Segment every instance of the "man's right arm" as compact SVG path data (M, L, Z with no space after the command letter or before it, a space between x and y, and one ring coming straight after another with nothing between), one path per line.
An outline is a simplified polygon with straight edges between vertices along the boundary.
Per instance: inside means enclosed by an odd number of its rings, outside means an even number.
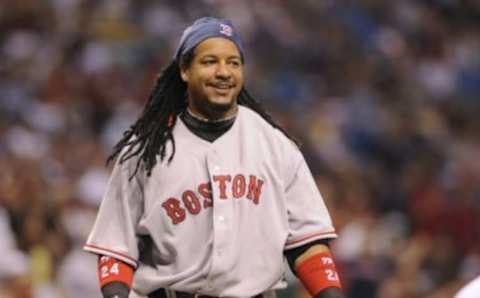
M112 257L100 255L98 261L98 273L99 281L102 293L104 298L128 298L128 297L133 280L134 269L132 266L125 263Z

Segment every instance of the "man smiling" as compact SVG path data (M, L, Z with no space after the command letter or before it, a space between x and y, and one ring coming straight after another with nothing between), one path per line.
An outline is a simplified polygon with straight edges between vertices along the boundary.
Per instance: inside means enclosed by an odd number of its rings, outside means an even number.
M241 56L239 50L233 42L226 38L210 38L200 43L195 50L195 56L189 67L183 67L181 71L181 78L188 84L187 95L188 105L194 115L205 117L210 120L216 120L234 115L237 110L237 104L236 99L243 86L243 65Z
M124 134L108 160L116 162L94 226L85 246L86 250L99 255L98 270L101 288L105 298L126 298L131 290L148 298L178 297L275 297L275 290L284 287L285 259L311 294L317 298L343 297L335 264L327 243L336 236L328 211L296 142L270 117L258 102L249 95L244 86L244 50L240 37L229 20L210 18L200 18L184 31L173 60L158 79L139 118Z

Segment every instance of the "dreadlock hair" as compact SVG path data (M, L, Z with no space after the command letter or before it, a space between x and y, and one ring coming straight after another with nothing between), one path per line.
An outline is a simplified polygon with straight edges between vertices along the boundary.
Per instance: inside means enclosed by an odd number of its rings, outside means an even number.
M183 55L179 63L176 58L164 69L158 77L141 114L134 124L124 132L120 141L115 145L112 153L107 160L107 165L118 157L120 158L119 162L122 163L135 156L139 156L133 173L130 178L134 177L142 163L145 168L147 176L150 176L153 169L157 162L157 154L162 162L165 158L167 141L171 141L172 145L172 152L168 159L168 163L172 160L175 153L175 142L172 131L177 119L176 115L178 115L186 109L187 105L185 98L187 84L181 79L180 72L181 67L189 67L194 57L194 48ZM292 137L279 125L272 118L258 101L255 100L243 86L237 98L237 103L248 107L256 112L271 125L279 130L299 147L299 142Z

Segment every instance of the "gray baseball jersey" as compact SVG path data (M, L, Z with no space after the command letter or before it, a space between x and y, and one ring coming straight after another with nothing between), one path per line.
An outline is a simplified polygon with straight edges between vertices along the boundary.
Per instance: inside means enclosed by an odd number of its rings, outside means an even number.
M236 119L230 130L213 142L208 142L193 134L180 119L173 129L176 147L174 159L169 164L166 160L157 164L149 178L139 175L129 180L136 163L135 158L115 165L94 226L85 246L86 251L114 257L136 267L133 290L145 295L159 288L165 287L180 291L223 297L251 297L268 290L281 287L285 268L283 253L285 249L293 248L318 239L336 237L329 214L313 178L299 149L281 132L270 125L256 113L240 105Z

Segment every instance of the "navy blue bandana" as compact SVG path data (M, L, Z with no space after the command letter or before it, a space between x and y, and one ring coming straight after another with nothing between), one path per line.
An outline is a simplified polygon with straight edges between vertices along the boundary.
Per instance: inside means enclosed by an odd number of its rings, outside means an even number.
M178 62L182 56L190 50L196 47L200 43L206 39L214 37L220 37L225 38L233 42L237 47L243 59L244 57L244 48L241 39L239 35L233 26L232 22L226 19L220 19L212 17L204 17L199 19L198 19L190 26L185 29L175 52L174 60L175 58Z

